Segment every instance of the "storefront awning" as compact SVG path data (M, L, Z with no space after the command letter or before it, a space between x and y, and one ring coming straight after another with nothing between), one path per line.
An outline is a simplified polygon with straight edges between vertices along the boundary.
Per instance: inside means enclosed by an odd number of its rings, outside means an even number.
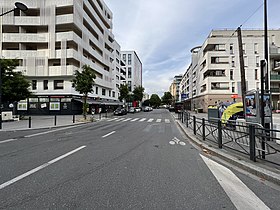
M100 105L123 105L123 104L122 102L114 101L98 101L91 99L87 99L87 103L89 104ZM82 103L83 103L83 99L73 99Z

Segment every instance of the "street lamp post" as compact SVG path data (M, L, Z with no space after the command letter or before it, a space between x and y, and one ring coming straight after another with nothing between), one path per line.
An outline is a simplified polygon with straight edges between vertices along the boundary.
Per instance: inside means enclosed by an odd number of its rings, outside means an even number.
M15 8L12 9L8 11L1 14L0 13L1 21L1 37L2 35L2 16L6 15L7 14L17 10L26 11L28 10L28 7L24 4L20 2L16 2L15 4ZM1 61L0 64L0 129L2 129L2 76ZM2 36L1 38L1 45L2 45ZM1 46L1 50L2 50L2 46Z

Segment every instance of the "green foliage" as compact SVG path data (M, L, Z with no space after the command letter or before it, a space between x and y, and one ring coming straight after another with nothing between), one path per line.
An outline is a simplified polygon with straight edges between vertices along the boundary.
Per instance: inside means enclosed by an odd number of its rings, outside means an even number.
M19 63L17 59L0 59L1 70L2 80L2 102L5 103L11 103L19 101L27 98L31 96L32 94L30 90L29 91L30 83L22 73L23 72L15 71L15 70Z
M160 106L161 102L161 101L160 97L156 94L152 94L150 98L150 105L154 107L156 107Z
M72 81L72 87L78 92L83 95L83 113L85 120L86 118L86 114L88 106L87 102L86 104L87 98L89 93L93 92L94 78L95 80L96 76L93 69L88 65L84 65L83 67L82 65L82 70L81 72L77 70L76 70L74 75L75 77Z
M142 105L145 106L150 106L150 100L148 99L149 100L145 100Z
M128 85L126 84L121 84L119 88L120 96L119 95L119 100L122 101L123 99L128 100L130 96L129 97L129 92Z
M142 101L144 94L144 90L145 90L142 86L138 86L134 88L133 92L134 100L138 101Z
M172 103L173 97L171 93L169 92L165 92L162 98L162 103L169 105Z

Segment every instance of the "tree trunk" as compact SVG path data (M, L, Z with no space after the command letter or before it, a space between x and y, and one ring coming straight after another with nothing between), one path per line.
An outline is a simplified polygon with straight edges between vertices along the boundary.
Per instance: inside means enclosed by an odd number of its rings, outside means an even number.
M87 95L84 95L83 98L83 116L86 121L87 111Z

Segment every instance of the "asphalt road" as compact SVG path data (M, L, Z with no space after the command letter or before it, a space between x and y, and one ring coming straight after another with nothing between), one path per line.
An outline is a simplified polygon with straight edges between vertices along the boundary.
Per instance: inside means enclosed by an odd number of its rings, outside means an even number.
M54 130L18 131L7 136L3 135L0 138L0 209L237 209L263 209L267 208L276 209L280 206L279 187L267 185L256 179L238 171L231 171L223 166L211 160L197 148L190 144L184 135L182 135L168 110L155 110L151 112L143 112L121 116L104 121ZM247 201L253 206L246 206Z

